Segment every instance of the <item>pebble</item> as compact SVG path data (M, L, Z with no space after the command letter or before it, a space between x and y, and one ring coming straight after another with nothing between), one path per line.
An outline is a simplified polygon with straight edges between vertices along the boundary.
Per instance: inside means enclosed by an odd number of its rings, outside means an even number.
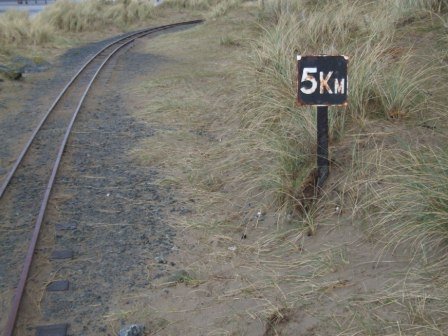
M143 325L139 324L134 324L126 326L119 331L119 336L144 336L145 327Z
M156 263L163 264L167 264L167 260L162 256L159 256L154 259L158 262Z

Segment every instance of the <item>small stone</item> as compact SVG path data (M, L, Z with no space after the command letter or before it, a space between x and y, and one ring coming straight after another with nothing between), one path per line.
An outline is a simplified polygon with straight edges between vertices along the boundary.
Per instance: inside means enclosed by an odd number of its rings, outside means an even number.
M156 263L163 264L167 264L167 260L162 256L159 256L154 259L158 262Z
M166 273L160 272L159 272L155 274L153 278L155 280L162 278L165 274Z
M144 336L145 327L143 325L139 324L132 324L134 325L130 325L126 326L119 331L119 336Z
M72 259L74 254L72 250L56 250L54 251L53 251L50 257L51 260L59 260L68 259Z
M57 325L38 326L36 329L36 336L64 336L67 334L68 324L59 324Z
M47 286L47 291L52 292L67 291L69 288L69 281L67 280L58 280L52 282L48 285Z

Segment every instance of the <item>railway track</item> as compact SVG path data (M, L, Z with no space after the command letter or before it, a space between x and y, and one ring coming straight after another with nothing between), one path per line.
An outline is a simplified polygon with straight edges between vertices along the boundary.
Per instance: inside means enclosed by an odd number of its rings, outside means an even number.
M0 188L0 215L1 229L7 243L14 244L16 251L26 250L25 260L20 275L4 330L4 336L12 336L13 334L26 284L48 203L58 171L62 156L76 118L82 107L85 99L95 80L108 62L114 55L137 39L152 34L175 27L191 25L201 23L201 19L146 29L135 32L108 44L89 59L72 78L64 88L35 128L13 165L4 179ZM18 201L22 202L29 211L27 214L17 213L15 205ZM10 258L6 264L17 267L16 261ZM2 280L0 268L0 285ZM2 276L7 277L5 271ZM2 252L3 258L6 254ZM10 232L14 233L8 236Z

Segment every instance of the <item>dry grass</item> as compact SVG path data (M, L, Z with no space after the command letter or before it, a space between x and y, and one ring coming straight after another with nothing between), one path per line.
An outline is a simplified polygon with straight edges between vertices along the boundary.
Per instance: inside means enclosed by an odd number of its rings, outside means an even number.
M369 215L376 220L371 230L376 233L381 232L380 237L388 237L384 239L385 246L394 249L399 247L409 250L409 254L422 256L425 260L437 258L446 259L448 242L448 197L447 182L448 153L445 147L440 148L424 146L415 150L382 149L381 157L375 161L376 175L373 180L381 180L381 188L375 188L375 198L365 205L370 207ZM377 153L371 156L380 155Z
M11 44L22 44L26 43L39 44L44 44L54 40L54 34L60 34L63 32L80 32L104 29L112 27L125 28L146 21L151 18L155 10L155 8L147 2L143 2L139 0L127 0L112 2L101 0L95 0L75 3L67 0L60 0L53 4L46 7L44 11L32 19L26 12L10 11L0 16L0 40L4 45Z
M207 18L212 19L222 16L229 12L231 10L237 8L242 4L242 0L227 0L229 1L224 1L217 4L211 8L209 14L208 12Z
M154 14L156 8L147 1L137 0L124 0L112 2L101 0L94 0L81 2L77 3L66 0L59 0L53 5L49 6L39 15L38 20L42 22L47 22L58 31L69 32L81 32L108 28L112 26L124 29L128 27L149 20Z
M38 22L29 18L28 13L17 11L9 11L0 16L0 39L1 49L4 50L9 45L13 44L18 45L23 44L40 45L53 41L54 28L46 22L40 21Z
M178 8L195 9L204 10L208 10L214 7L219 5L226 6L227 1L228 2L233 2L233 0L228 1L226 0L168 0L164 2L162 6Z

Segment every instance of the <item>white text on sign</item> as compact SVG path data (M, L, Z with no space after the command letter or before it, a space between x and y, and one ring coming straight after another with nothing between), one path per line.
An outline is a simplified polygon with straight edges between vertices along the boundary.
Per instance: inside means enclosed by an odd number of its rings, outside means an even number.
M321 70L319 73L319 90L320 94L324 94L326 90L330 94L345 94L345 78L338 79L334 79L334 92L331 88L328 83L333 75L333 71L331 71L326 74ZM317 74L317 67L304 67L301 80L302 83L306 82L310 82L311 86L308 88L302 86L300 90L305 94L312 94L317 90L318 84L316 78L313 74Z

